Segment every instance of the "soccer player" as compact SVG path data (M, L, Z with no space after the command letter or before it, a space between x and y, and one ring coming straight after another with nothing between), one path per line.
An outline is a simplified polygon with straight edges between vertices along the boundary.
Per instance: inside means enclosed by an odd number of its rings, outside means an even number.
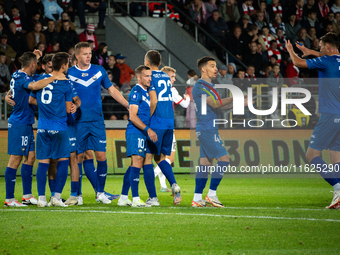
M39 159L39 163L36 175L39 198L38 203L38 207L44 207L48 206L45 194L46 180L46 176L51 159L57 159L56 186L55 193L51 200L53 206L63 207L67 206L61 200L61 194L67 179L70 153L69 138L67 124L67 114L71 113L72 101L72 91L71 82L67 80L65 75L69 65L67 53L56 53L52 59L53 72L50 74L45 74L41 76L40 80L49 79L53 74L60 75L64 74L64 80L54 81L48 84L45 88L35 92L37 101L39 114L37 138L37 159ZM29 101L33 101L32 96Z
M68 71L68 76L74 83L75 88L82 103L80 108L81 112L80 119L76 122L77 136L77 142L78 162L80 173L83 160L83 153L89 150L94 150L97 163L97 170L95 173L91 167L90 171L84 166L85 173L90 181L97 194L97 201L106 204L112 203L104 193L107 171L106 148L106 137L105 126L102 109L101 98L101 84L108 90L109 94L118 102L128 108L128 103L122 95L114 87L111 83L104 68L100 66L91 64L91 48L87 42L80 42L75 47L75 53L77 60L77 65L72 67Z
M149 67L142 65L134 69L137 75L138 83L134 86L129 95L129 122L126 131L127 152L127 156L131 158L131 165L126 172L130 172L129 177L129 184L123 183L123 188L121 197L118 202L118 205L122 206L143 207L150 207L151 205L146 204L139 196L138 190L140 170L143 165L146 152L146 140L148 136L152 142L157 142L157 134L149 127L150 123L150 98L147 90L150 86L151 80L151 71ZM133 203L128 198L128 193L130 184L133 198Z
M15 103L9 120L8 129L8 137L12 138L8 140L8 153L10 157L5 173L6 189L6 195L5 206L13 207L24 206L30 204L36 204L39 202L32 196L32 172L35 159L35 144L32 126L34 122L34 107L29 104L29 98L30 90L37 90L43 88L53 81L61 77L57 75L45 80L34 82L32 75L35 73L37 65L37 58L41 57L42 53L37 50L33 53L29 52L24 53L22 57L22 68L14 73L10 84L11 92L11 96ZM23 187L23 193L22 204L15 200L14 193L17 169L21 162L24 156L24 161L22 165L21 172Z
M173 85L176 80L176 71L173 67L165 66L160 70L166 73L170 77L172 88L171 86L172 97L174 104L180 105L184 108L188 107L190 103L190 96L186 94L183 95L184 99L180 96L177 90ZM166 179L164 175L160 169L158 165L157 166L154 170L155 174L155 177L159 177L160 182L161 186L161 192L171 192L171 190L167 187L166 183ZM176 149L176 143L175 134L173 134L173 140L171 150L171 155L166 157L166 159L165 159L170 165L174 162Z
M143 169L145 178L145 183L150 196L145 203L152 205L159 205L154 182L154 173L152 163L152 157L156 162L168 180L171 186L173 197L173 201L175 205L179 205L181 201L181 195L180 188L176 182L171 165L165 160L167 155L170 157L173 138L174 120L174 114L171 87L171 82L169 76L158 69L161 63L161 56L159 52L154 50L151 50L146 53L144 62L146 66L150 67L152 74L152 79L149 91L150 99L150 104L151 118L150 127L155 131L158 139L156 143L149 140L147 142L147 152Z
M231 98L225 98L221 99L222 105L213 103L217 98L214 92L214 84L210 81L217 77L218 68L217 70L215 59L211 57L203 57L197 61L197 66L201 73L201 79L198 80L194 86L192 94L195 106L197 122L196 127L196 134L200 143L200 151L199 168L196 174L195 183L195 192L191 207L206 207L207 203L215 207L224 207L217 197L216 192L223 176L223 172L216 169L221 170L229 165L229 157L218 132L218 127L214 127L213 122L214 119L218 119L218 108L232 103L233 99ZM209 168L211 167L214 158L218 161L214 171L212 172L211 176L210 189L204 201L202 198L202 194L208 180ZM202 95L206 95L207 106L206 107L206 115L201 114L202 110L201 99L202 101ZM210 95L214 95L213 99Z
M326 208L333 209L340 209L340 180L334 173L339 171L340 163L340 124L338 121L340 117L340 93L339 89L340 67L340 57L338 49L340 44L338 37L335 33L330 32L320 38L320 52L316 52L300 46L297 42L296 46L304 53L304 56L309 55L317 56L319 58L307 59L302 59L297 56L290 41L286 42L287 49L292 60L295 66L300 68L319 69L319 111L321 114L320 118L312 134L306 154L307 159L315 168L319 173L329 184L333 186L334 194L332 201ZM321 157L321 152L325 149L329 149L330 158L334 172L330 169L328 165Z

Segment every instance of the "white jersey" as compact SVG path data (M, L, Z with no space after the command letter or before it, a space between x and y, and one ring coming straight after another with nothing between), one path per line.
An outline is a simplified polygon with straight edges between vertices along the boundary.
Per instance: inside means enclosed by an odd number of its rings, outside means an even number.
M179 104L183 107L186 108L187 108L190 102L190 97L188 97L185 101L179 94L179 93L175 87L171 87L172 97L173 101L176 105Z

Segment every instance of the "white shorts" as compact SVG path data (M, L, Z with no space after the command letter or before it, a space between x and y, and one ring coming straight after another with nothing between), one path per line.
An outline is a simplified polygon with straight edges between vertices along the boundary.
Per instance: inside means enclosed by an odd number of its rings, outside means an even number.
M176 151L176 143L175 134L173 134L173 139L171 151Z

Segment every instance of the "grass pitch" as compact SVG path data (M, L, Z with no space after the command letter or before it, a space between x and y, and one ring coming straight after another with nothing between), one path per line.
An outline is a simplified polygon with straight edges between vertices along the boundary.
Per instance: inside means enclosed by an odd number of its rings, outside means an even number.
M39 208L32 206L25 208L0 208L0 254L336 254L340 253L339 243L340 211L323 209L332 201L331 187L321 178L303 179L227 179L223 179L218 191L219 198L227 208L190 208L194 190L194 179L187 175L175 175L182 190L183 201L180 206L174 206L169 193L157 193L162 206L142 209L117 206L117 200L110 205L99 204L95 202L93 191L87 179L83 178L84 205L65 208ZM111 193L120 193L123 176L108 176L106 190ZM21 179L17 178L15 197L20 201L22 193ZM0 200L5 201L5 179L0 177ZM140 188L140 195L145 201L147 194L141 175ZM68 180L63 195L66 200L70 193L70 179ZM33 183L33 192L37 198L36 183Z

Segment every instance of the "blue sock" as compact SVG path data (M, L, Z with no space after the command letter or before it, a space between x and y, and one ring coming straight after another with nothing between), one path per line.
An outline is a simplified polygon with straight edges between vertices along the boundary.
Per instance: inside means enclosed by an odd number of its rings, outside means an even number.
M82 163L78 163L79 171L79 175L80 173L79 178L79 184L78 195L82 195L82 175L83 177Z
M172 185L172 184L176 183L176 182L172 168L170 164L165 160L162 160L158 165L162 172L165 176L166 177L170 184L171 187Z
M14 195L15 185L16 179L16 175L17 169L12 169L14 168L7 167L5 173L6 191L6 199L11 199L15 198Z
M22 164L21 173L23 189L23 195L32 194L32 181L33 173L32 175L33 170L33 166L25 164Z
M208 178L209 170L209 166L201 165L200 164L199 168L196 173L195 182L195 193L200 194L202 194L207 182Z
M83 164L84 168L85 175L86 175L90 182L93 187L94 190L97 191L97 173L95 171L94 162L93 164L93 159L89 159L91 160L84 160Z
M338 183L339 183L339 179L336 178L333 172L332 173L328 166L328 165L325 161L324 162L320 156L313 158L310 163L314 165L316 171L319 171L319 174L332 186ZM319 167L318 165L319 163Z
M69 160L64 160L62 161L58 161L57 167L56 180L57 185L56 186L56 193L62 193L62 191L65 185L67 179L68 173Z
M54 179L49 179L49 185L51 193L51 197L55 195L56 186L57 184L56 185L56 180Z
M46 183L47 177L47 173L49 166L49 164L47 163L39 163L38 168L36 173L37 185L38 192L39 196L45 196Z
M71 196L77 196L78 194L79 186L79 182L77 182L71 181Z
M103 161L98 161L97 159L97 179L98 181L97 192L104 192L105 185L107 173L107 160Z
M152 163L144 166L143 165L144 181L149 194L149 197L154 198L152 197L157 197L155 183L155 176Z
M128 170L127 168L125 175L124 173L123 185L121 194L127 196L130 188L130 178L131 166L129 166Z
M131 168L130 174L129 178L131 186L132 197L139 197L139 192L138 188L139 184L140 168L132 167Z
M215 171L213 173L212 171L211 178L210 189L216 191L223 177L223 174L227 167L228 167L229 163L230 162L224 161L218 161L215 167Z

